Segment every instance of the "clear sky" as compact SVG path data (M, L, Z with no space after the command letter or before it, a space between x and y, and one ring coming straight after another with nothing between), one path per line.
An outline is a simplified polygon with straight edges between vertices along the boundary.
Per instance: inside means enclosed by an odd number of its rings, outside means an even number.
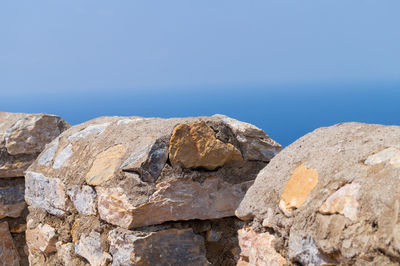
M74 124L102 115L176 116L224 114L258 125L279 142L286 145L315 128L345 121L357 121L400 125L400 0L364 0L301 0L244 0L160 1L128 0L124 1L78 0L58 1L4 0L0 4L0 111L41 112L57 114Z

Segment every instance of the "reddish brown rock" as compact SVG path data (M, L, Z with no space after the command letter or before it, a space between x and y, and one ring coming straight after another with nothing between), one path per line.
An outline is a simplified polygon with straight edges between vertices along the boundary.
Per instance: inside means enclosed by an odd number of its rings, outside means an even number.
M3 222L1 223L0 224L0 265L9 266L18 266L20 265L20 261L19 256L14 244L13 240L9 231L8 223L7 222Z
M186 124L181 124L175 127L170 140L169 151L169 157L173 166L175 167L180 166L186 168L198 168L200 167L212 170L222 166L226 163L234 161L242 161L242 156L239 150L229 143L225 143L217 139L213 130L203 121Z

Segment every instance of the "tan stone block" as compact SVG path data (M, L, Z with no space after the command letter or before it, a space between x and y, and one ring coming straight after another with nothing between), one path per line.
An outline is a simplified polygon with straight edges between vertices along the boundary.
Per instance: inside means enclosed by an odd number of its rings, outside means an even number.
M185 168L197 168L202 167L211 170L218 168L231 161L242 161L243 159L239 150L230 143L225 143L217 139L213 130L203 121L179 125L174 128L170 141L169 152L169 157L172 164L175 167L181 166Z
M237 184L231 184L217 178L211 177L206 179L201 183L190 180L174 180L167 182L161 182L157 184L156 190L149 198L148 202L138 206L134 206L130 203L129 198L120 188L105 188L97 187L98 199L98 210L101 218L110 223L126 228L138 227L155 224L160 224L166 221L188 220L195 219L215 219L232 216L248 188L252 183L251 181Z
M95 159L89 171L86 175L86 182L90 185L99 185L104 182L111 179L114 175L114 173L118 167L126 151L126 147L123 145L116 145L98 154Z
M48 254L56 251L56 233L54 228L47 224L39 224L36 228L32 229L27 228L26 233L26 239L30 252L32 251L30 250L35 250L40 251L46 254Z
M281 196L281 200L279 204L280 209L286 214L284 215L290 215L290 211L299 208L306 200L308 195L314 188L318 182L318 172L314 169L308 169L304 164L300 164L294 171L286 185Z

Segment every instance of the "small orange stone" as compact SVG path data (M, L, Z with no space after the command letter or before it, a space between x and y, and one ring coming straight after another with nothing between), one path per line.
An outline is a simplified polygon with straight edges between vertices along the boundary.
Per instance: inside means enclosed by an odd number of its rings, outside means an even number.
M318 182L318 174L317 170L313 168L309 169L303 163L297 167L286 185L281 196L281 200L279 204L280 209L284 212L285 215L290 215L290 211L299 208L306 200L308 195L314 188Z

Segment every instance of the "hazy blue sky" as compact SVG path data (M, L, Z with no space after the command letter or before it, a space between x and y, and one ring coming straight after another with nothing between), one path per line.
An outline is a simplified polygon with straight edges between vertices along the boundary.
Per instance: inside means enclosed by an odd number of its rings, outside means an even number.
M359 121L375 123L400 124L400 0L375 1L369 0L336 1L254 0L151 1L137 0L121 1L79 0L24 1L7 0L0 2L0 111L44 112L57 114L74 124L102 115L181 116L221 113L258 125L279 142L286 145L315 128L345 121Z

